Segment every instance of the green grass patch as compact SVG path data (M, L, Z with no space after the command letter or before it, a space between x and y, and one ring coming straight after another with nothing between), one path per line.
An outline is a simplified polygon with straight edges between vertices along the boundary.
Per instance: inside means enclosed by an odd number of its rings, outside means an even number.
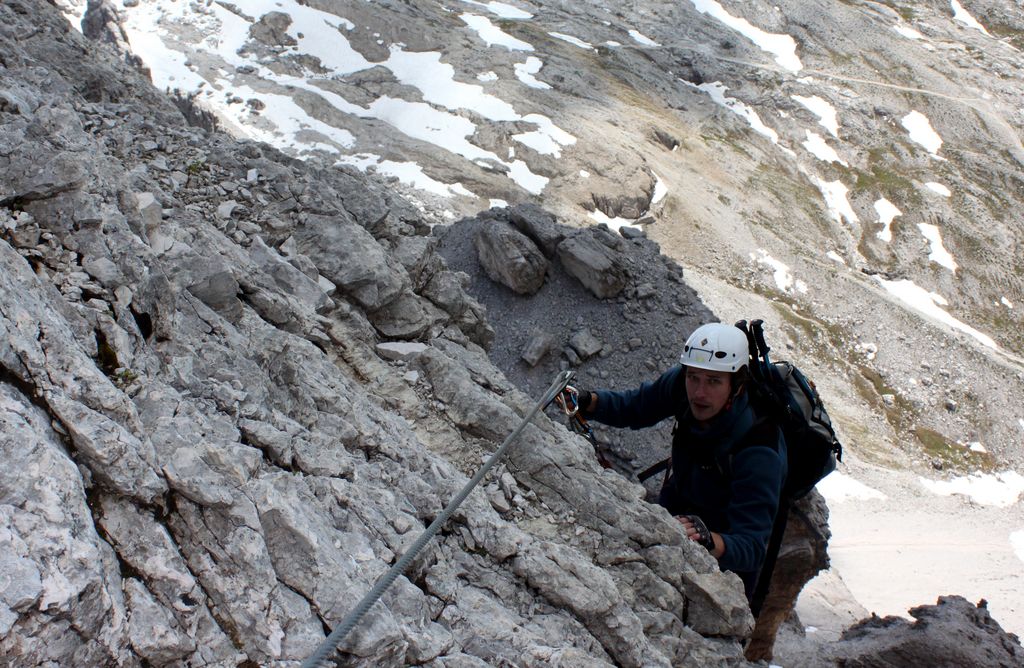
M854 190L870 190L883 193L889 199L907 200L917 197L916 191L912 180L903 175L880 164L871 164L869 172L857 169L851 170L855 176Z
M991 454L986 452L976 452L956 443L937 431L924 427L918 427L913 430L913 434L922 447L925 454L931 459L942 463L943 467L952 469L958 472L992 471L996 463Z

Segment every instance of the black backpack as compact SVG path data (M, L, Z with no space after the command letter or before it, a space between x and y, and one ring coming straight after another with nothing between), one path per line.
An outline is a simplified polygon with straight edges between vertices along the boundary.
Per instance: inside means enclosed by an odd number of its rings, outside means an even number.
M755 320L749 323L740 321L735 325L746 334L750 346L749 379L748 386L752 401L759 413L773 419L782 430L787 445L788 459L788 473L781 497L792 501L805 496L817 482L833 471L842 456L842 446L836 437L830 418L813 383L794 365L786 361L772 362L769 357L770 349L764 338L762 320Z

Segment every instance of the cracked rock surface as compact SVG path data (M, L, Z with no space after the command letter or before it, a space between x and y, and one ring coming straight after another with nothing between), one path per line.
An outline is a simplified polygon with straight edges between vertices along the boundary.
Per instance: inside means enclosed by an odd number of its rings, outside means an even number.
M190 126L179 110L106 47L88 44L48 2L15 0L0 7L0 88L23 102L0 107L0 458L0 553L5 577L0 593L0 653L21 665L295 665L313 651L351 605L407 548L527 412L534 401L511 384L480 348L493 337L481 305L437 253L427 225L400 197L353 174L293 160L273 149ZM602 469L565 428L538 416L509 456L365 618L343 647L345 665L700 665L743 662L741 644L752 624L737 581L682 535L665 511L642 502L644 489ZM261 24L262 39L273 40L277 29L270 19ZM418 343L378 354L378 343Z

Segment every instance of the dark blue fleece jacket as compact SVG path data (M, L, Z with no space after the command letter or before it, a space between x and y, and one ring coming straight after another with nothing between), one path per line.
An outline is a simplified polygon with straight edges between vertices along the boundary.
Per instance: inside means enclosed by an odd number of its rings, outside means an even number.
M758 416L744 392L703 430L690 416L686 401L683 366L675 366L656 379L629 391L597 391L597 403L589 407L588 416L610 426L638 429L654 425L667 418L678 417L672 448L672 471L658 501L674 515L697 514L712 531L721 534L726 551L719 560L720 568L737 573L744 582L747 596L751 596L765 555L786 474L786 446L778 427Z

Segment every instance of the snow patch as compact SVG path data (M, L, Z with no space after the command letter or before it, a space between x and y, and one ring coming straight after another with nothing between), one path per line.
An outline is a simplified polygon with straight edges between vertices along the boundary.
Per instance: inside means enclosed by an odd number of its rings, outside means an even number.
M844 258L834 251L829 251L826 255L828 258L842 265L846 265L846 262Z
M845 167L849 165L845 161L841 159L835 150L827 144L824 138L816 133L806 129L806 139L803 143L804 148L821 161L829 163L834 162L838 163Z
M395 46L391 46L389 59L382 64L390 70L401 83L413 86L421 91L424 100L451 110L462 109L471 110L492 121L514 121L520 118L513 106L497 97L484 92L482 86L455 81L455 68L451 65L440 61L442 53L436 52L406 52Z
M509 165L509 177L519 185L532 194L539 195L546 186L550 179L541 175L535 174L531 171L524 161L520 160L516 160Z
M827 182L815 176L815 181L824 198L830 215L837 223L841 223L845 219L850 225L859 223L859 219L849 203L847 196L849 189L840 181Z
M777 63L785 69L796 72L802 69L802 65L796 53L796 42L790 35L768 33L754 26L745 19L730 15L716 0L690 0L699 13L706 14L718 20L749 39L762 49L774 55Z
M531 132L512 135L513 139L527 146L544 155L551 155L557 158L561 156L561 147L576 144L576 138L553 124L550 119L539 114L529 114L521 119L536 124L538 129Z
M978 504L1007 508L1015 504L1024 492L1024 477L1014 470L995 474L974 474L945 481L938 481L920 477L919 480L924 487L933 493L944 496L959 494L969 497Z
M944 248L941 237L941 233L939 229L936 225L923 223L919 223L918 227L924 237L929 241L930 247L929 260L941 265L955 272L958 268L957 264L951 254Z
M588 212L589 217L598 223L602 223L606 225L611 229L618 232L625 227L637 230L642 229L636 225L636 220L628 219L620 217L611 218L598 209Z
M887 498L883 493L868 486L848 475L834 471L816 484L816 488L830 504L854 500L865 500L878 499L883 500Z
M765 249L758 249L757 253L750 253L751 259L758 263L770 267L773 271L773 276L776 284L779 289L784 292L788 292L794 288L801 293L807 293L807 284L800 280L795 280L790 268L785 264L771 257Z
M951 197L952 193L949 188L942 184L937 182L925 182L925 187L934 192L944 197Z
M909 279L890 281L877 276L875 277L888 292L915 310L924 315L965 333L973 337L987 347L998 349L992 338L955 318L940 307L948 305L948 301L937 293L928 291L918 286Z
M497 81L499 78L497 74L492 71L487 71L489 72L479 73L476 78L482 82L488 82Z
M548 32L549 35L583 49L591 50L595 48L590 44L573 36L556 32Z
M482 8L501 18L517 20L530 19L533 15L516 7L505 3L494 1L486 3L480 2L476 0L461 0L466 4L477 6Z
M1013 303L1005 297L1001 297L1000 299L1000 303L1006 307L1010 309L1013 309L1014 307Z
M532 88L539 89L551 89L550 85L535 78L535 75L543 68L543 60L534 56L529 56L524 63L515 63L514 69L516 76L521 82Z
M837 113L834 107L826 100L817 96L806 97L795 95L791 98L799 103L816 115L819 119L819 124L829 131L834 137L838 138L838 127Z
M627 32L636 42L645 46L656 47L662 46L657 42L647 37L635 29L632 29Z
M897 33L909 39L918 40L923 40L926 38L920 32L908 26L902 25L896 25L892 27Z
M652 172L655 177L656 181L651 200L651 205L659 203L668 193L668 188L658 174Z
M1022 561L1024 561L1024 529L1010 534L1009 541L1016 556Z
M464 13L460 15L461 20L474 30L482 40L486 43L488 47L496 45L515 51L534 51L533 46L507 34L485 17L473 14Z
M931 126L929 119L918 111L914 110L901 119L901 124L909 133L911 140L920 145L930 152L933 156L937 156L938 151L943 142L941 138L934 130Z
M728 98L725 94L728 89L720 82L703 83L699 85L680 79L684 83L707 93L713 101L745 119L754 131L770 139L773 143L778 144L778 134L762 122L756 111L739 100Z
M372 165L379 174L396 177L402 183L444 197L459 195L476 198L476 195L467 189L460 183L446 184L432 178L425 173L420 165L414 162L381 161L378 156L364 153L348 156L341 156L335 164L352 166L366 172Z
M954 13L954 20L961 23L970 28L978 30L987 35L989 34L985 28L966 10L962 6L957 0L951 0L951 7Z
M899 209L885 198L881 198L874 203L874 207L879 217L878 221L884 225L883 229L877 233L877 237L888 243L892 240L891 224L894 218L902 213Z

